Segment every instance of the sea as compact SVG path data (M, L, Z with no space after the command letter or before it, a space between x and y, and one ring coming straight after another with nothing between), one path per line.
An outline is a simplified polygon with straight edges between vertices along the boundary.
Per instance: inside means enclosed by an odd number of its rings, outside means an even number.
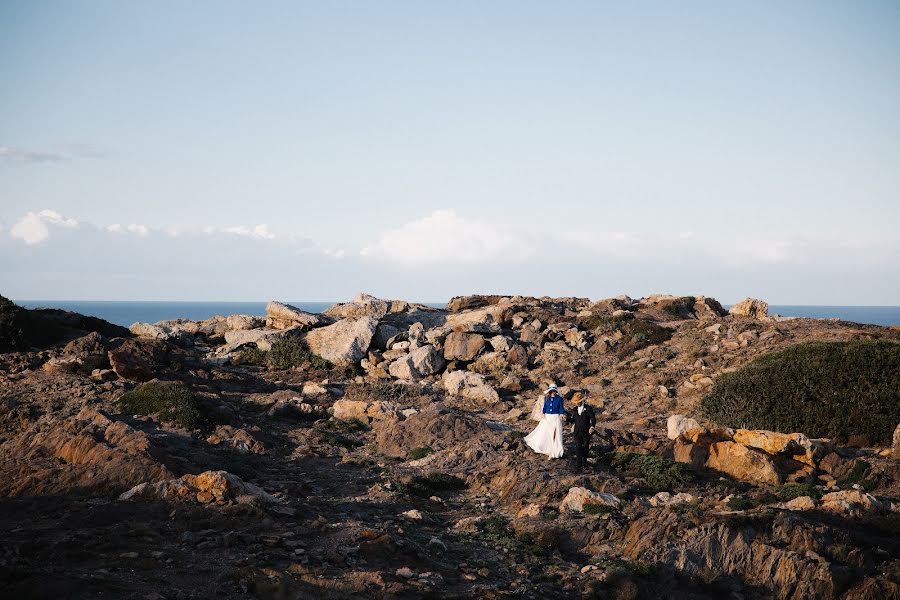
M14 300L17 304L29 308L57 308L97 317L126 327L136 322L152 323L163 320L182 318L194 320L203 320L216 315L244 314L251 315L264 315L266 302L207 302L203 301L181 302L159 301L66 301ZM838 319L851 322L889 326L900 326L900 306L836 306L814 305L770 305L768 313L787 316L823 319ZM335 303L329 302L288 302L293 305L310 312L322 312ZM443 307L443 303L422 303L436 307Z

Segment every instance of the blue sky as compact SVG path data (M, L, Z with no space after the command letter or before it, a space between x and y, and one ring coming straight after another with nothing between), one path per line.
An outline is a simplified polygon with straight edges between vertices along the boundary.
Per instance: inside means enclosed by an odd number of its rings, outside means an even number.
M888 2L629 3L581 2L38 2L0 3L0 293L14 298L83 299L337 300L364 290L378 295L430 300L479 291L600 297L620 294L705 293L730 303L751 294L781 304L900 304L900 5Z

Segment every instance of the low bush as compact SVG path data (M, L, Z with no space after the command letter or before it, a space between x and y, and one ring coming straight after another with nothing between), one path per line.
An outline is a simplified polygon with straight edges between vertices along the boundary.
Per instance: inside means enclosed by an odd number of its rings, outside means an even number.
M297 338L292 338L287 337L276 340L273 344L268 354L268 363L272 368L280 370L287 369L299 366L308 361L314 369L327 369L330 365L326 360L311 352L303 341Z
M694 476L690 469L685 465L657 455L641 454L630 452L616 452L611 461L611 466L619 471L631 476L643 478L648 485L656 489L672 489L690 482Z
M755 508L759 504L756 500L742 496L732 496L726 504L729 509L733 511L743 511Z
M245 364L253 364L263 366L267 366L268 357L268 353L254 346L246 346L239 351L238 358L240 363Z
M452 475L436 472L432 472L425 475L417 475L412 477L409 481L397 484L396 487L399 493L423 497L429 497L439 492L454 491L465 489L466 485L465 481Z
M411 449L408 453L408 459L412 461L421 459L433 453L435 451L429 446L424 447L419 447Z
M812 437L827 437L843 441L854 435L864 435L871 443L890 445L894 429L900 420L900 342L880 341L819 342L803 343L760 357L738 370L719 377L709 394L701 400L701 409L705 417L729 427L772 430L783 432L802 432Z
M776 488L775 494L783 503L800 497L809 496L818 499L822 497L823 493L819 488L812 484L806 483L787 483Z
M605 505L597 504L585 504L583 507L583 513L589 515L598 515L615 513L619 510L617 507Z
M127 414L154 415L161 421L191 429L200 427L209 424L209 415L206 409L189 389L181 385L161 382L149 382L131 391L125 393L119 398L118 403L121 411Z

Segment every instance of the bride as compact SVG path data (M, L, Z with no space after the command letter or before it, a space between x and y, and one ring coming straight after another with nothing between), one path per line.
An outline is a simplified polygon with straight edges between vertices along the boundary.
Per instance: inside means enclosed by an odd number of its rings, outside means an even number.
M538 410L540 406L540 422L534 430L524 438L525 443L535 452L548 455L550 459L563 457L564 449L562 441L562 415L564 411L562 398L559 394L557 385L551 384L542 397L543 402L537 401L532 414L533 418L538 418Z

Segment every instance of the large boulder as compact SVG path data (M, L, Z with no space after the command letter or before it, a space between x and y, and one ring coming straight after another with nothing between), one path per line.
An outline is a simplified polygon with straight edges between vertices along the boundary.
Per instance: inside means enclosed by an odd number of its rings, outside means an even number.
M739 429L734 432L733 441L743 445L759 449L773 456L783 454L791 455L797 461L813 466L817 447L808 437L801 433L793 433L787 434L764 430L753 430Z
M455 331L483 333L499 333L509 307L505 305L494 305L483 308L452 313L447 316L445 325Z
M732 306L729 310L729 314L736 316L759 318L764 318L768 316L768 304L761 300L748 298Z
M499 402L499 395L485 380L482 375L468 371L456 370L454 371L445 371L442 382L449 395L469 400L479 405L493 405Z
M168 363L169 349L165 341L145 338L143 339L129 339L123 340L116 346L110 349L107 354L111 368L120 378L141 381L147 381L155 377L155 372Z
M331 325L315 329L306 334L305 341L311 352L335 364L342 365L357 363L366 355L379 322L374 317L364 317L357 319L343 319Z
M299 336L303 329L302 325L284 329L259 329L226 331L224 335L226 344L217 350L218 355L225 355L247 345L254 345L261 350L268 351L272 349L272 344L281 339Z
M584 512L584 507L590 505L617 508L621 503L620 499L611 494L591 491L582 487L571 487L559 506L559 512Z
M356 419L364 422L368 422L367 410L369 406L367 402L363 400L339 399L333 404L333 415L335 419L342 420L351 420Z
M444 361L433 345L427 344L417 348L405 356L391 363L389 367L389 371L390 375L398 379L417 380L436 373L443 367Z
M328 316L340 319L369 317L379 320L385 316L390 308L389 302L364 293L360 293L352 300L348 303L338 303L326 310L324 314Z
M883 501L879 500L870 494L857 490L853 489L833 492L824 495L821 500L821 508L824 510L841 513L849 515L859 515L869 513L874 513L889 512L892 504L888 501Z
M482 350L486 344L485 338L477 333L452 332L445 338L443 351L444 357L448 360L453 360L472 361Z
M196 322L188 320L171 320L167 321L161 321L154 324L137 322L132 324L129 329L135 335L139 337L159 339L181 345L189 345L194 341L194 337L199 328Z
M316 327L328 322L328 320L317 314L308 312L288 304L275 301L270 301L266 307L266 327L270 329L287 329L297 327L301 327L305 329Z
M784 479L770 456L758 450L730 441L713 443L709 448L709 455L706 462L707 467L730 475L736 479L743 481L775 485L780 485Z

